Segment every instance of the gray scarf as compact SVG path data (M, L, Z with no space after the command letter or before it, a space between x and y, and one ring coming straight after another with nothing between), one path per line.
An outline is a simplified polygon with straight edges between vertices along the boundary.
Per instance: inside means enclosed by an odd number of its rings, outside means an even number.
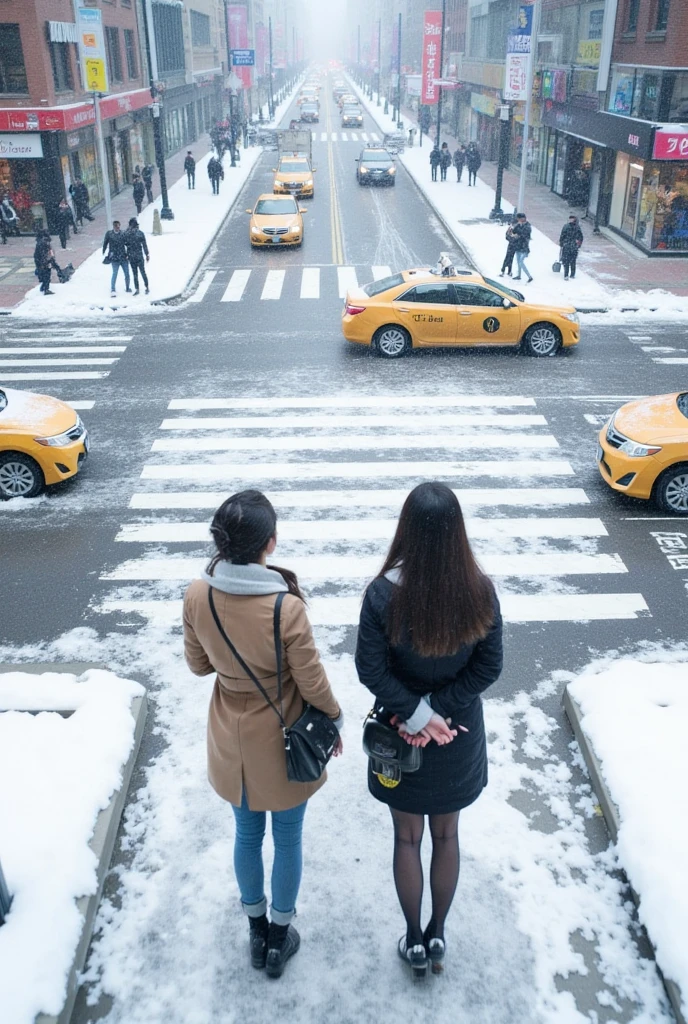
M205 570L201 574L201 578L213 587L228 594L240 596L257 596L275 594L281 592L287 592L288 588L281 574L258 563L252 563L245 565L236 565L226 561L221 561L216 564L212 577Z

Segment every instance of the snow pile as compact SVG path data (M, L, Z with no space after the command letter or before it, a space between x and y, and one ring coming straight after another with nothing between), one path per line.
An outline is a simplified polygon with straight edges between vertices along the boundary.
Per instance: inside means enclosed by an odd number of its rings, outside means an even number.
M89 845L99 811L104 808L121 782L121 769L133 746L134 722L129 709L133 696L144 693L142 686L106 671L92 670L79 677L64 673L27 674L20 671L0 675L0 793L0 856L13 902L7 921L0 931L0 1018L4 1024L31 1024L39 1012L57 1015L63 1006L67 978L84 923L74 901L97 890L97 860ZM67 718L55 712L73 709L74 713Z
M640 900L639 915L656 949L657 961L666 977L676 982L683 993L684 1008L688 1009L688 894L684 880L688 863L688 802L685 795L688 770L688 661L635 661L623 659L601 669L586 671L567 688L583 712L582 727L600 762L602 774L619 814L620 825L617 843L618 858Z

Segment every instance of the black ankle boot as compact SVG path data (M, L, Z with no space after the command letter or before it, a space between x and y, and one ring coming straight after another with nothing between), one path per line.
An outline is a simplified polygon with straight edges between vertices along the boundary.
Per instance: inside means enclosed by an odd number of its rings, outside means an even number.
M443 937L439 937L434 934L434 929L429 925L423 936L423 940L432 972L433 974L437 975L442 973L444 969L444 962L446 950L445 942Z
M269 926L268 917L264 914L258 917L249 917L250 939L250 956L252 966L257 969L262 969L266 967L267 953L267 943Z
M283 973L287 960L297 952L300 946L300 936L292 925L278 925L271 921L269 928L267 942L266 974L272 978L279 978Z

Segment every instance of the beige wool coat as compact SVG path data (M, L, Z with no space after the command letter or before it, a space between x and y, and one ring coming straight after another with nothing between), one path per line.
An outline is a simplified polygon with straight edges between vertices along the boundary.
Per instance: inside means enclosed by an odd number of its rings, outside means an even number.
M219 795L237 807L241 805L243 786L251 811L287 810L304 802L326 783L326 773L313 783L297 783L288 781L283 735L278 718L233 655L217 628L208 601L209 584L205 579L193 581L185 595L183 617L185 657L191 672L200 676L217 673L210 704L207 734L209 781ZM283 600L281 615L283 717L289 726L301 715L305 700L341 724L341 713L316 649L304 602L287 592ZM272 593L228 593L213 586L213 597L220 622L240 655L261 682L273 702L277 702L276 659L273 628L273 613L278 590L287 590L280 582ZM256 589L269 589L270 583L261 582L261 573L279 576L261 566L230 566L227 570L246 570L260 581ZM233 587L218 578L218 586Z

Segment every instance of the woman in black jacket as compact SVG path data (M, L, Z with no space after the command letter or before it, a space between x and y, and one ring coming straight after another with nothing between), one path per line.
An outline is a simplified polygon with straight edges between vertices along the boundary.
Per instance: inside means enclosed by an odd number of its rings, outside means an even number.
M477 565L467 537L460 505L452 490L440 483L424 483L415 488L406 499L391 548L379 575L367 589L361 613L355 662L360 681L374 693L377 716L397 728L407 741L422 747L422 765L416 773L403 774L398 785L374 774L369 764L368 785L373 796L390 807L394 828L394 879L408 931L399 941L399 955L412 967L415 978L426 977L429 962L435 974L442 971L445 949L444 924L454 896L459 872L458 818L460 810L475 801L487 783L486 739L480 694L496 681L502 670L502 619L494 586ZM432 915L424 931L421 924L422 878L421 843L427 814L433 846L430 876Z

